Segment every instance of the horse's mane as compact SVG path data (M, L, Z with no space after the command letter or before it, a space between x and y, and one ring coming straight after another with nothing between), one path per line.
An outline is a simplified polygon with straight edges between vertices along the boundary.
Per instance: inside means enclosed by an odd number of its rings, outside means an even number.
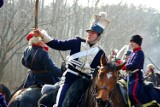
M109 71L114 71L116 68L116 62L112 61L108 63L107 62L108 70Z

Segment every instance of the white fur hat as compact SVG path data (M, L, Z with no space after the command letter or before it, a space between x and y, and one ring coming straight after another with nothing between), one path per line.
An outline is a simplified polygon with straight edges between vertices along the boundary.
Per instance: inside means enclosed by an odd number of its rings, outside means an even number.
M36 44L40 42L41 40L42 42L42 38L41 37L37 37L33 36L29 41L29 45Z
M26 38L29 44L29 45L36 44L41 41L42 41L42 38L40 37L35 37L33 33L34 32L30 32L27 36Z

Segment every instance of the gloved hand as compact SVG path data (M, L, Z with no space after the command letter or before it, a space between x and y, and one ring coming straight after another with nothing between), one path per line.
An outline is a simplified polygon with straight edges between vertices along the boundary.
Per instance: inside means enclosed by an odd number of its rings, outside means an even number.
M38 36L42 38L42 40L46 43L50 42L52 39L45 30L35 29L34 32L34 36Z
M49 36L47 32L44 30L39 31L41 32L43 37L45 36Z
M45 43L47 43L51 41L52 39L45 30L41 30L42 38Z

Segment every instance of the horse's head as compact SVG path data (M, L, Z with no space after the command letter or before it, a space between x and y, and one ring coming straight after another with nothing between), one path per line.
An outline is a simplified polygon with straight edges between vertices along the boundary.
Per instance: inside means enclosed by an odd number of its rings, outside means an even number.
M113 62L109 62L111 63L107 62L107 60L105 55L106 54L102 55L100 63L101 63L100 68L98 72L97 78L95 80L96 86L96 90L95 88L96 92L95 91L96 95L96 99L98 107L99 107L103 106L108 107L107 105L109 105L110 99L111 97L115 86L118 78L118 70L120 70L124 65L125 64L119 65L117 65Z

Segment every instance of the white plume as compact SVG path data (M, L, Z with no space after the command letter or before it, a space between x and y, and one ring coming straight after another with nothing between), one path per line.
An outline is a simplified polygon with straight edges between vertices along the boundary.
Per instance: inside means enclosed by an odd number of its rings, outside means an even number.
M101 18L107 18L107 13L105 12L100 12L99 15Z

